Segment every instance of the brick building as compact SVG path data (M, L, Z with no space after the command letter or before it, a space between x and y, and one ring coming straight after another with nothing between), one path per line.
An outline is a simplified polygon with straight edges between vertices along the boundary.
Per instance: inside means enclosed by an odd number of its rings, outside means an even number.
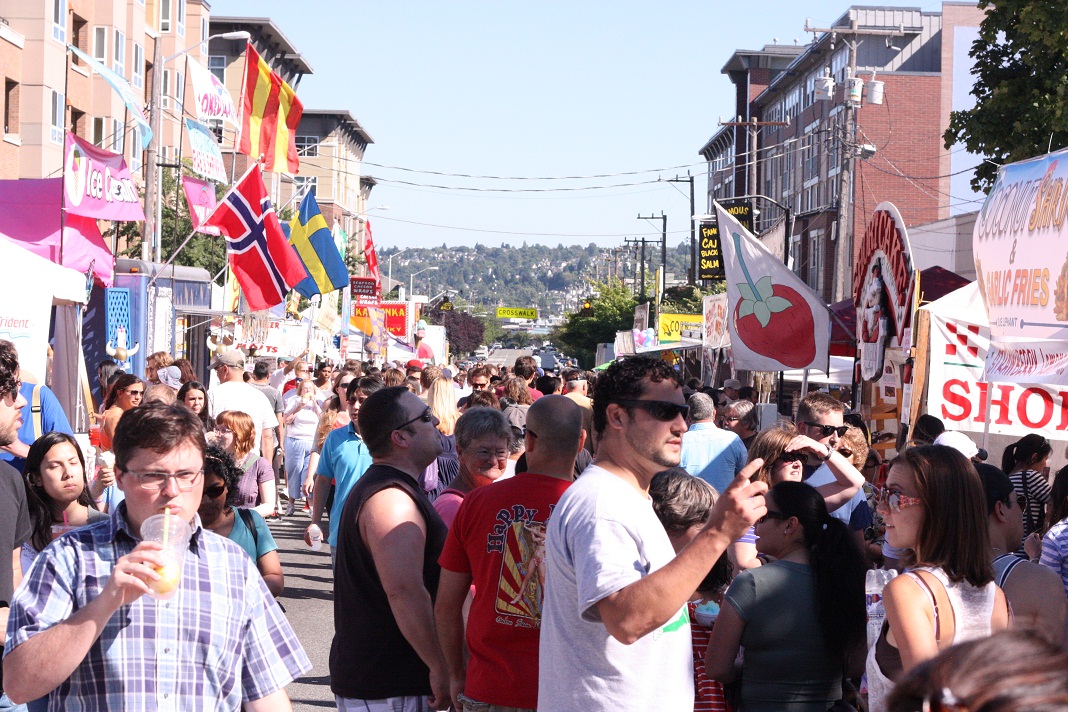
M0 107L3 119L3 135L0 141L0 180L19 178L19 148L21 144L20 129L20 101L22 78L22 63L25 38L6 23L0 23L0 77L3 83L3 93L0 97Z
M959 61L960 49L952 46L960 28L976 28L984 15L971 3L944 3L940 12L924 12L919 9L852 7L805 48L768 46L759 51L737 50L722 70L737 87L735 115L757 126L723 126L699 151L708 160L708 200L748 195L759 195L757 227L765 230L784 215L778 203L789 211L790 231L778 253L789 247L788 264L829 302L852 296L851 276L855 242L878 202L893 201L909 226L950 218L950 169L955 166L941 139L953 107L954 62ZM847 106L851 59L864 85L864 101ZM827 94L824 76L834 79L834 90ZM882 103L871 103L882 90Z

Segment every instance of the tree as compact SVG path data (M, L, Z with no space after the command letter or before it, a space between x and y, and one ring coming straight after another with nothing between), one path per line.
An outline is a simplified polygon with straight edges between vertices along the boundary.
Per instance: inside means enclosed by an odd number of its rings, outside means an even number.
M700 314L703 308L703 296L725 292L726 282L719 280L712 283L712 287L706 288L696 285L688 285L666 288L659 312L667 313Z
M1000 165L1023 160L1068 145L1068 16L1063 3L1044 0L981 0L977 5L987 13L969 55L975 60L974 73L976 80L971 92L977 102L973 109L951 112L950 123L943 136L947 150L959 142L970 151ZM993 163L985 161L977 167L971 182L974 189L984 191L992 187L998 168Z
M567 314L565 324L552 333L552 341L565 345L566 351L573 354L584 368L591 368L594 364L597 345L601 343L614 343L616 331L629 330L633 327L634 310L636 303L633 294L619 280L611 279L606 282L592 285L597 294L592 300L592 316L584 316L579 312Z
M480 320L463 311L456 310L444 311L436 308L426 313L426 317L429 323L444 326L451 350L456 355L473 353L483 342L484 326Z

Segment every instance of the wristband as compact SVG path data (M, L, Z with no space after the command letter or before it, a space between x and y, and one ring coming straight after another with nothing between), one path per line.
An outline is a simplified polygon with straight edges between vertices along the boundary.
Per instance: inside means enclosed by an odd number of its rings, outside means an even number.
M836 451L828 446L828 451L826 456L818 458L822 461L827 462L831 458Z

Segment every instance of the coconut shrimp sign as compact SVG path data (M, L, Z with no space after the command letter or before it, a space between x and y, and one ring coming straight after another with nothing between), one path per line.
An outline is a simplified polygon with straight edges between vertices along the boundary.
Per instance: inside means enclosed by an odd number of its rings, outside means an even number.
M979 288L989 315L990 347L985 359L986 377L991 380L1028 384L1033 383L1068 385L1068 149L1038 158L1004 166L977 219L973 235L973 250Z
M68 212L82 216L117 221L143 221L145 217L137 189L132 180L123 156L103 150L67 132L67 150L64 163L64 207Z

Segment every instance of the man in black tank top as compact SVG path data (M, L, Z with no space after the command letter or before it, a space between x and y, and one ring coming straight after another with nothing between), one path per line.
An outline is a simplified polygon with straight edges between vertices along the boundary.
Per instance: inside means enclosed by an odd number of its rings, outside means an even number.
M330 652L331 687L340 710L408 710L445 709L450 705L447 670L435 633L433 607L440 571L438 560L448 530L419 485L420 474L442 452L435 419L425 403L403 386L383 389L371 395L361 406L357 424L374 462L354 486L344 506L338 532L334 603L335 633Z
M1015 552L1023 535L1023 516L1022 497L1018 497L1008 476L996 466L978 462L975 466L983 484L988 512L987 523L991 544L991 556L995 572L995 581L1003 590L1012 610L1015 627L1031 628L1054 644L1062 645L1065 638L1066 602L1060 577L1052 569L1033 562Z

